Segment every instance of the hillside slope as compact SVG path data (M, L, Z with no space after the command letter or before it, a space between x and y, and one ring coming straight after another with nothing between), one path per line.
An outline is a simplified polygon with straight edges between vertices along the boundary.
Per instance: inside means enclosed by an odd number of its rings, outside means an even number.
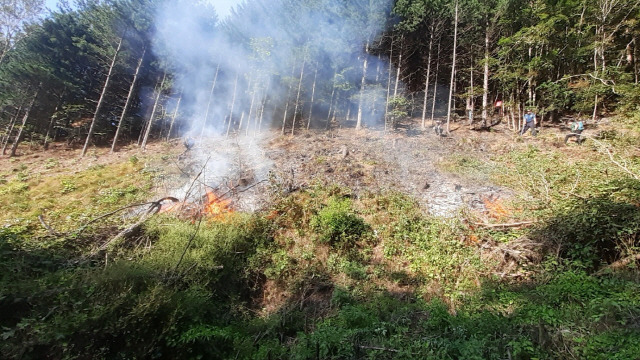
M439 137L412 124L405 130L387 133L371 130L338 129L327 132L307 132L294 137L272 134L262 139L206 139L187 151L180 142L154 144L146 154L130 148L115 156L96 148L90 160L77 161L73 150L67 158L55 153L35 153L2 163L0 251L0 320L3 354L9 358L218 358L267 359L454 358L519 359L548 358L632 359L640 352L640 284L636 264L640 226L640 189L635 130L620 122L601 123L588 129L585 144L562 143L566 129L547 127L536 137L519 137L504 127L483 133L456 126L450 137ZM218 196L214 202L227 201L232 211L204 215L200 209L208 191ZM172 195L188 204L155 214L154 201Z

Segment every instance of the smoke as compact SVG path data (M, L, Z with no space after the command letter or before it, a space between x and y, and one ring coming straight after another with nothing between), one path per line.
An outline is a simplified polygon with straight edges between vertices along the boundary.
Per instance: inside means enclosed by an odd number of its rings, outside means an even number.
M309 121L308 114L317 111L315 121L321 119L332 105L330 96L333 91L335 105L341 113L361 107L368 115L364 121L374 124L381 118L370 119L376 113L374 107L382 103L379 98L386 89L388 64L385 60L366 52L378 42L391 7L392 0L351 1L329 0L311 3L286 0L255 0L240 4L224 22L219 20L212 4L189 1L165 2L156 17L157 39L154 49L174 77L174 87L182 97L182 119L189 122L189 136L214 136L231 132L255 134L259 128L277 127L284 120L286 128L292 126L294 121Z
M173 78L173 94L180 97L180 121L187 123L180 128L188 129L184 135L205 141L235 135L252 139L269 129L285 129L289 131L309 125L324 128L327 121L334 117L355 122L359 112L363 125L376 125L383 121L386 93L391 73L395 72L384 57L374 55L369 51L382 43L380 37L392 5L392 0L347 1L343 0L302 1L286 0L253 0L244 2L233 9L231 14L220 22L210 2L166 1L156 16L156 41L154 51ZM261 153L256 149L244 149L249 154Z

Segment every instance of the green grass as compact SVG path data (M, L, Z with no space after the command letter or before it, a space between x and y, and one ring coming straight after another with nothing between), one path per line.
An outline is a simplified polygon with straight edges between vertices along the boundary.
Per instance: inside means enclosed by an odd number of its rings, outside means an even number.
M18 222L32 226L32 231L37 234L42 234L45 230L38 225L37 217L44 214L52 227L60 231L67 231L79 227L79 223L88 221L91 217L137 201L145 200L152 186L152 178L144 172L142 166L131 162L117 164L96 166L70 175L33 175L25 168L9 178L4 184L0 184L0 206L4 210L0 215L0 223L7 224Z
M276 195L269 208L254 214L233 213L221 221L190 222L163 215L150 219L143 231L103 253L91 257L83 241L98 241L102 228L113 233L116 223L103 222L83 237L54 237L44 234L35 218L44 211L58 229L69 229L106 211L147 198L151 179L138 158L69 175L38 177L24 168L1 176L5 225L0 230L0 350L5 358L37 359L124 358L309 359L634 359L640 351L640 279L634 262L621 271L600 271L613 261L638 252L640 185L590 147L568 152L524 146L486 162L467 155L446 160L440 165L461 176L490 179L517 192L513 201L507 204L517 219L538 219L536 227L513 230L484 230L470 225L474 218L464 211L454 220L425 215L416 200L397 192L354 193L348 188L318 183L293 193ZM507 251L525 251L516 246L529 241L540 245L519 257Z

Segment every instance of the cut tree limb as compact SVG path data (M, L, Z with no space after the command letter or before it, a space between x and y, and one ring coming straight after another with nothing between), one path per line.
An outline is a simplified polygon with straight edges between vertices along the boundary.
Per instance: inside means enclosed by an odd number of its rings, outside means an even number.
M359 348L367 350L371 350L384 351L388 352L399 353L400 351L395 349L380 347L372 346L358 345Z
M525 222L509 223L498 224L478 223L471 223L474 225L483 227L488 228L514 228L526 226L531 225L535 223L535 221L523 221Z
M173 197L166 197L159 200L152 202L143 203L128 205L102 215L90 221L81 227L77 231L77 235L79 235L86 230L88 226L102 219L106 218L124 210L136 207L140 207L148 205L151 205L148 211L148 213L152 211L157 208L156 214L160 210L162 201L166 201L179 202L179 200Z
M50 226L45 222L44 217L43 215L39 215L38 218L38 219L42 225L48 232L50 235L54 236L58 236L61 235L57 232Z
M616 271L614 270L619 270L629 265L633 262L635 262L640 261L640 254L636 254L617 261L603 268L595 273L596 277L597 276L605 274L608 270Z
M115 243L125 238L136 231L140 229L143 224L152 216L156 214L160 211L162 207L161 202L168 200L178 204L179 200L172 197L167 197L152 203L150 207L147 211L138 222L123 230L118 234L110 240L100 246L99 250L106 250L110 246Z

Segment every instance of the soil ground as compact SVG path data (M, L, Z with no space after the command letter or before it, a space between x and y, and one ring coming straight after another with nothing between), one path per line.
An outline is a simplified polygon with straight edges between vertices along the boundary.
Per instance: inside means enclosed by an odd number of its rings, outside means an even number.
M148 167L159 174L156 192L158 196L184 196L189 188L195 183L214 189L219 193L232 196L236 207L240 210L252 211L261 208L265 203L270 189L276 182L290 191L318 182L351 188L356 195L368 191L374 192L392 190L410 194L428 211L435 215L452 215L465 205L471 209L482 210L486 199L494 200L511 196L511 190L498 187L488 179L470 179L447 173L438 167L441 162L453 156L468 153L489 163L490 157L530 143L539 143L545 146L564 146L561 139L568 132L559 125L544 127L537 138L528 134L521 137L501 123L489 131L476 131L463 124L452 124L450 136L437 136L430 126L423 131L417 118L397 130L388 132L370 129L339 128L331 130L301 131L294 136L282 135L278 132L265 133L259 138L220 138L197 141L193 149L187 151L180 139L150 144L144 153L134 145L121 148L118 152L111 154L108 148L92 148L84 158L80 159L80 149L72 149L61 143L52 144L48 151L30 150L27 144L19 149L20 156L0 162L0 173L5 177L26 167L30 172L48 175L75 173L96 165L125 161L135 156L148 163Z

